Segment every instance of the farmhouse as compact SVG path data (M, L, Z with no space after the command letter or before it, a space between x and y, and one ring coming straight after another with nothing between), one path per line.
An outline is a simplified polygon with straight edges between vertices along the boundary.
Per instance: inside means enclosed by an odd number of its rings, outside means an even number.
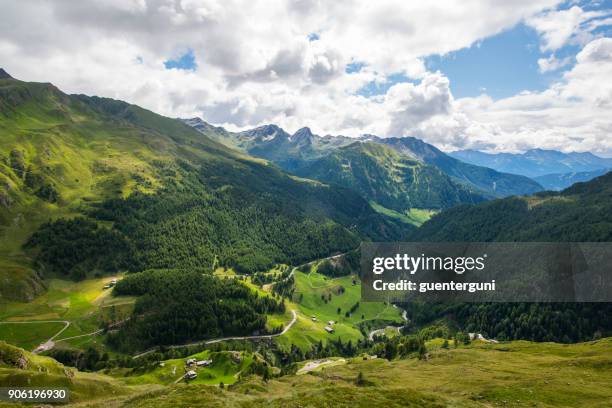
M316 316L312 315L311 318L312 321L314 322L318 321L317 320Z
M328 325L331 326L335 324L335 322L330 320L329 322L328 320Z
M208 359L210 360L205 360L197 361L196 364L197 367L205 367L210 365L211 363L212 365L212 359Z
M185 378L188 379L193 379L197 377L197 373L195 371L191 370L190 370L185 374Z
M326 331L331 334L332 332L333 334L334 330L333 328L329 326L325 326L324 329Z
M197 360L194 358L190 358L186 360L186 364L187 366L191 366L196 363Z

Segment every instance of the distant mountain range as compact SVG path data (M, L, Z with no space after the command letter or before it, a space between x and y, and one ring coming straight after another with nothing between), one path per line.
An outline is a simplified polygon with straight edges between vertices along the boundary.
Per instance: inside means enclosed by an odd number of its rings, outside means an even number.
M612 171L612 168L604 168L596 170L583 172L560 173L550 174L532 178L548 190L558 191L562 190L578 182L584 182L588 181Z
M413 208L441 209L464 203L474 203L492 198L535 193L544 189L538 183L526 177L503 173L483 167L465 163L416 138L381 138L374 135L364 135L358 138L351 138L343 136L320 136L313 134L309 128L302 128L292 135L275 125L267 125L241 132L232 132L213 126L198 118L183 121L213 139L254 156L269 160L285 170L300 176L337 184L356 190L368 199L393 210L403 212Z
M612 168L612 158L602 158L588 152L580 153L576 152L564 153L553 150L533 149L521 154L503 153L493 154L472 150L463 150L450 153L450 155L465 162L494 169L498 171L527 176L535 179L539 182L544 182L544 187L551 189L560 189L569 186L568 182L586 181L587 173L574 178L573 174L597 171ZM601 172L595 172L589 179L602 174ZM540 176L549 176L540 180Z

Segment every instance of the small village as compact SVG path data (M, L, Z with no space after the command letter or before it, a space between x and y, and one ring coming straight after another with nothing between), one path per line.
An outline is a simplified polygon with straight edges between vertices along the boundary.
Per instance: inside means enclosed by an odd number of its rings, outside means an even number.
M334 328L332 327L335 323L335 322L330 320L329 322L328 320L326 327L325 325L324 329L326 332L331 334L334 333ZM311 319L313 322L317 322L318 320L318 319L314 314L313 316L312 314Z
M212 359L198 360L194 358L190 358L186 360L185 370L187 370L184 376L184 378L188 380L192 380L196 378L197 374L196 369L198 368L207 367L211 365L213 361Z

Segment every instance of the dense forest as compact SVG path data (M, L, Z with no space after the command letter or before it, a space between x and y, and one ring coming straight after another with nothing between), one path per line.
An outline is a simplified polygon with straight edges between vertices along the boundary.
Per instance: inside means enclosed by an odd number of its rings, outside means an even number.
M26 244L37 251L36 261L45 269L61 272L73 277L83 277L83 270L114 271L122 268L133 271L155 268L203 268L210 271L217 266L233 268L240 274L266 270L276 263L296 264L355 248L363 238L380 239L399 238L410 228L375 213L363 199L348 190L329 188L296 182L276 169L245 161L240 167L202 164L199 168L184 161L178 166L169 166L163 170L168 175L164 189L155 194L134 193L127 198L106 200L89 212L91 218L111 224L112 228L98 227L95 222L80 218L68 221L62 219L43 225Z
M264 332L267 313L282 313L285 309L285 304L270 297L261 297L240 282L232 279L221 280L195 270L165 270L150 270L131 274L117 283L113 291L115 295L129 295L138 297L132 317L118 332L108 334L108 343L119 350L126 351L142 350L155 345L177 344L217 337Z
M559 193L551 192L540 193L527 197L512 197L493 201L474 206L461 206L450 209L433 217L410 235L410 240L439 242L446 241L462 241L485 242L493 241L554 242L605 242L612 241L612 172L588 182L577 184Z
M603 176L586 183L579 183L559 193L539 193L530 197L513 197L471 206L457 207L437 215L411 234L410 240L439 242L449 241L482 242L496 241L555 242L604 242L612 240L612 173ZM426 325L441 318L450 319L467 331L479 332L498 339L523 339L539 341L576 342L612 335L612 303L561 303L531 304L520 303L466 304L415 304L406 305L410 318L420 325Z
M345 276L351 274L360 274L360 256L361 252L358 250L354 250L343 255L343 256L321 262L317 267L317 272L329 277L334 277Z

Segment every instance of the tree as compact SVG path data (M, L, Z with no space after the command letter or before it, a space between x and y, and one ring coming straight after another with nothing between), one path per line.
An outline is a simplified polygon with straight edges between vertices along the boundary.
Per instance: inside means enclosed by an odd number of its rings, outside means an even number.
M357 386L361 386L365 385L366 382L364 376L362 372L360 371L357 376L355 382L355 383Z

